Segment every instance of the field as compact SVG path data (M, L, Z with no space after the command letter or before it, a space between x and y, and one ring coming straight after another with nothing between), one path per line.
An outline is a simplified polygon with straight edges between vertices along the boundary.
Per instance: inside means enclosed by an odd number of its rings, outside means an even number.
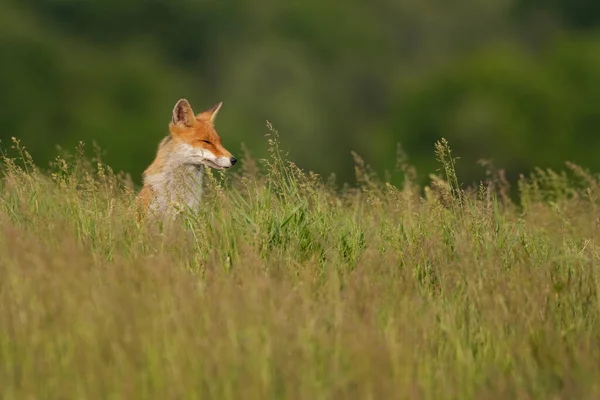
M413 169L399 156L398 173L407 177L399 188L378 177L356 155L356 186L337 189L327 178L300 171L279 148L276 131L270 131L270 157L257 161L248 155L226 174L209 170L204 206L198 216L184 212L173 225L136 219L135 190L130 181L81 151L58 158L49 170L40 170L17 141L4 150L0 202L0 385L4 399L440 399L600 399L600 243L600 178L568 163L564 172L539 170L520 179L512 197L501 171L490 170L489 180L472 189L460 184L449 144L442 140L434 148L441 170L425 188L415 184Z

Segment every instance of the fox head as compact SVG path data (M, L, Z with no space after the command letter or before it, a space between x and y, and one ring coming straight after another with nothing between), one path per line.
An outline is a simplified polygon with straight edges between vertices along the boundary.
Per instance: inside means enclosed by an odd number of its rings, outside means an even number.
M189 103L186 99L180 99L176 104L173 110L172 119L169 125L171 138L182 151L185 158L184 163L194 165L205 165L217 169L224 169L232 167L236 162L236 160L229 151L223 147L221 140L214 127L214 121L217 114L222 105L222 101L211 108L196 115L194 113Z

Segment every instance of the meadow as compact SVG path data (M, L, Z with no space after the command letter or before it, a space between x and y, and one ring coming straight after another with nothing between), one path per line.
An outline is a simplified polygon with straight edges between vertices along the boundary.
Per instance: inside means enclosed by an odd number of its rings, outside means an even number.
M510 188L500 170L490 169L487 180L474 187L463 185L456 173L454 153L443 139L433 148L441 168L426 187L418 187L413 169L400 151L396 173L406 177L398 188L376 174L355 154L356 185L337 187L332 179L300 170L279 147L277 132L270 129L268 158L257 161L248 154L227 173L208 170L202 210L196 216L183 209L180 218L171 224L136 217L135 184L83 150L57 157L49 168L39 168L17 140L3 149L0 203L0 383L3 399L505 399L600 399L600 243L600 177L567 162L563 171L536 169Z

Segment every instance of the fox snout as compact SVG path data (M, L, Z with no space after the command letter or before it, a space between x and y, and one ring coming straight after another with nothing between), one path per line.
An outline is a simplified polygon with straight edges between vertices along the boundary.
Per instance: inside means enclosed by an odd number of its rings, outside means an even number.
M222 168L227 169L232 167L236 164L237 160L228 150L219 143L216 147L216 151L212 153L216 156L213 160ZM205 149L205 151L207 150L209 149ZM209 159L212 157L208 157Z
M237 161L235 158L236 157L230 157L227 161L223 167L226 168L230 168L234 166Z
M222 167L227 169L233 167L233 165L235 165L237 161L235 157L231 156L233 157L227 158L229 159L225 158L218 159L218 162Z
M232 167L237 161L234 157L230 155L226 156L215 156L215 154L207 150L200 150L199 155L201 158L200 163L204 164L209 167L217 169L228 169Z
M233 165L235 165L237 161L235 157L231 156L230 158L225 158L225 157L217 159L217 163L223 168L227 169L233 167Z

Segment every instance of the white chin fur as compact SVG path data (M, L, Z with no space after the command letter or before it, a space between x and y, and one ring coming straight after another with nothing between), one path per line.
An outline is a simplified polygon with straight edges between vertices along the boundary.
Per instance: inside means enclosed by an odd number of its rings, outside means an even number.
M213 153L208 150L195 148L186 144L182 144L180 148L181 153L187 159L187 163L192 164L203 164L209 167L217 169L226 169L232 167L232 164L230 159L226 157L216 157Z
M232 167L232 165L230 159L225 157L221 157L217 158L213 159L215 160L211 160L211 163L215 165L217 169L226 169Z

